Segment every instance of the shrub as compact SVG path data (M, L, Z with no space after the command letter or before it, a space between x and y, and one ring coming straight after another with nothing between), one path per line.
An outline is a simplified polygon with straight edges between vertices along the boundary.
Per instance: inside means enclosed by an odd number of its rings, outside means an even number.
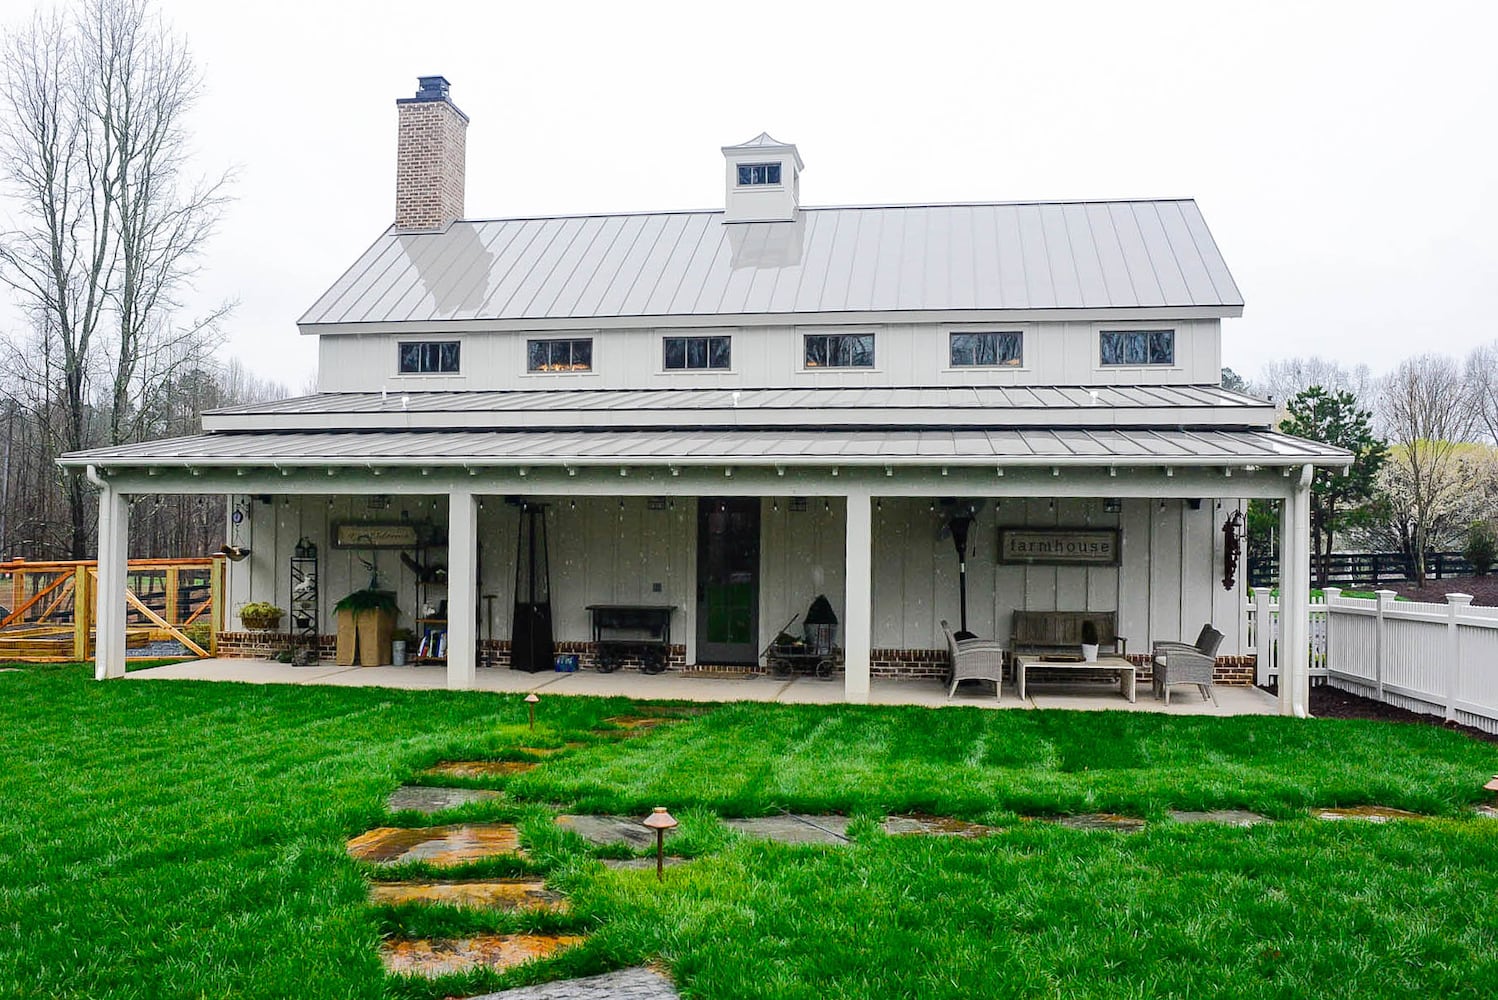
M251 602L240 607L239 614L243 626L249 630L271 629L277 626L285 613L283 609L269 602Z
M1477 576L1486 576L1498 558L1498 528L1491 522L1479 520L1473 522L1469 527L1466 545L1462 553L1467 561L1471 563Z

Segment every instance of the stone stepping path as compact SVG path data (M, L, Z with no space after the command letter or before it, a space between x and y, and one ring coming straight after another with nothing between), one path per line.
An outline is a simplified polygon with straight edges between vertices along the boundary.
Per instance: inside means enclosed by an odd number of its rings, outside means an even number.
M486 994L469 1000L677 1000L679 995L670 980L655 971L644 968L633 968L604 975L549 983Z
M919 815L887 817L882 825L886 833L895 836L940 836L970 838L984 837L1000 832L999 828L974 823L954 818Z
M591 731L601 735L610 735L617 736L642 734L663 726L680 723L683 719L663 716L622 716L607 718L602 720L613 728L597 728Z
M575 742L569 742L560 747L534 747L526 746L516 747L517 751L535 756L547 757L583 747L586 744Z
M726 825L748 836L784 844L820 844L843 845L850 843L847 833L849 817L837 815L810 815L788 814L779 816L751 818L733 818L724 820Z
M377 864L390 865L413 861L422 861L441 866L502 856L521 857L517 828L512 824L497 823L493 824L469 824L420 828L377 828L348 841L347 852L354 858Z
M494 879L440 882L432 881L377 883L371 886L370 898L372 903L379 905L398 905L410 903L442 904L465 908L509 911L526 910L560 913L568 910L569 904L561 894L547 889L541 879Z
M653 857L638 857L625 859L599 859L600 863L610 870L646 870L655 871L658 861ZM689 859L667 855L664 859L664 867L669 868L686 863Z
M425 775L469 779L485 779L506 777L532 770L538 765L534 762L504 761L489 761L462 761L442 762L419 773Z
M640 819L631 817L603 815L560 815L554 820L558 826L576 833L590 844L601 845L623 844L637 848L655 847L655 832L643 826ZM668 830L667 837L672 835Z
M387 809L393 812L412 811L430 814L481 801L487 801L502 797L502 793L494 790L421 786L407 785L399 788L386 799Z
M383 942L380 949L381 960L388 972L395 974L414 974L430 978L482 968L505 970L536 959L547 958L582 941L579 935L518 934L514 935L484 935L459 939L418 939Z
M1174 821L1187 824L1204 823L1212 823L1245 828L1264 823L1270 822L1269 818L1254 812L1242 810L1210 810L1208 811L1171 811L1169 814Z
M1498 819L1498 806L1490 805L1479 805L1474 808L1479 816L1490 819Z
M1318 819L1330 821L1356 820L1377 823L1383 823L1395 820L1422 819L1420 814L1384 806L1369 805L1352 807L1323 809L1317 810L1315 814Z
M1046 821L1066 828L1080 830L1097 830L1130 833L1142 830L1146 824L1145 820L1135 817L1129 817L1115 814L1091 813L1047 818Z

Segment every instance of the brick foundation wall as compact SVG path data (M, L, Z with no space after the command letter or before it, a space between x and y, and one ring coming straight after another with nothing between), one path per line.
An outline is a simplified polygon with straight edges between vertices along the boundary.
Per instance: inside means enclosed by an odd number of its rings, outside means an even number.
M949 655L946 649L873 649L871 653L871 677L878 678L918 679L946 677ZM1255 657L1251 656L1218 657L1214 670L1214 683L1225 685L1250 686L1255 683ZM1080 673L1074 669L1049 673L1037 666L1026 673L1028 677L1041 684L1053 679L1063 681L1096 680L1101 683L1115 680L1117 675L1107 671L1099 671L1095 676ZM1148 683L1152 676L1149 654L1130 654L1128 659L1136 665L1136 676L1140 683Z
M219 632L217 656L225 658L270 658L280 652L291 648L296 639L292 634L284 632L252 631L227 632ZM331 662L335 656L336 644L336 635L318 635L315 640L319 660Z

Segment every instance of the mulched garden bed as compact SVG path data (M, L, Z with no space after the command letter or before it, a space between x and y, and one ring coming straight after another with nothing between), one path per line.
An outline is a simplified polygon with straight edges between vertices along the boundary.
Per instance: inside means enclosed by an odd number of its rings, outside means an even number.
M1447 593L1464 593L1473 595L1473 606L1498 607L1498 573L1484 576L1446 578L1441 580L1428 580L1426 588L1418 588L1412 583L1393 584L1388 586L1401 596L1413 601L1443 603Z
M1435 726L1462 733L1484 742L1498 743L1498 735L1458 723L1445 721L1439 716L1422 714L1367 698L1326 685L1318 685L1310 689L1310 711L1313 716L1321 718L1361 719ZM1265 689L1277 695L1277 685L1268 685Z

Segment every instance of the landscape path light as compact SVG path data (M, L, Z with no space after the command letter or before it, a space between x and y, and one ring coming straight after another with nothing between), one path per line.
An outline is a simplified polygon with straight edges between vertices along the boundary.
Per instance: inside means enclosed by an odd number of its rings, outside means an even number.
M1494 775L1492 779L1484 785L1484 789L1488 791L1498 792L1498 775Z
M529 722L529 727L532 732L535 728L535 705L539 702L539 698L533 691L524 699L528 706Z
M678 825L676 820L671 816L665 807L655 807L651 815L643 820L643 825L656 831L657 843L657 869L658 881L663 881L664 853L663 843L665 830L674 828Z

